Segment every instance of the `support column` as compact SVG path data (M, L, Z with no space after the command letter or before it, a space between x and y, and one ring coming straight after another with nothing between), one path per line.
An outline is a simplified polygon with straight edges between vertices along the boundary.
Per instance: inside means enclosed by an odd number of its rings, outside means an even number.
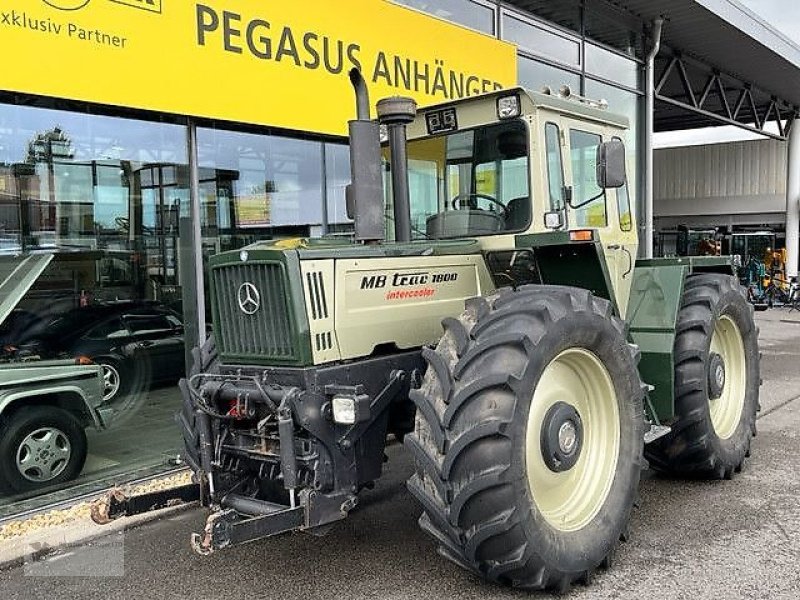
M195 124L191 121L187 127L188 155L188 183L190 200L188 208L181 207L179 225L179 262L180 282L182 289L186 373L191 369L193 359L191 353L194 346L201 346L206 340L206 307L205 303L201 221L201 210L199 180L199 169L197 151L197 133Z
M787 251L786 268L787 277L794 277L798 275L798 259L800 255L800 125L796 119L792 124L788 139L787 168L787 197L786 220L786 247Z
M646 67L646 96L644 144L645 163L644 182L644 218L645 234L643 242L644 248L644 257L653 258L654 238L654 151L653 147L654 125L655 95L655 59L660 49L663 19L659 18L654 21L652 27L652 33L651 46L647 56Z

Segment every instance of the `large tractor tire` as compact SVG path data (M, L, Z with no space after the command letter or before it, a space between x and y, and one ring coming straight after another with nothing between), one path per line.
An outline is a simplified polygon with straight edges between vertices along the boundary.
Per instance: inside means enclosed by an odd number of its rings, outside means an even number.
M717 274L698 274L687 277L680 311L678 315L674 348L675 374L675 403L676 421L671 424L672 432L647 446L646 454L652 468L675 475L712 479L731 478L733 473L741 471L745 459L750 453L751 439L756 435L756 416L759 406L760 366L757 329L752 309L735 277Z
M415 430L405 440L415 459L415 472L407 485L424 509L419 525L436 539L441 554L487 580L526 589L564 591L575 581L588 582L596 568L608 565L619 540L625 536L643 466L643 388L637 372L637 349L626 342L624 323L613 316L610 303L580 289L550 286L528 286L469 301L461 317L444 321L445 334L436 348L423 350L428 366L421 388L410 394L418 409Z
M195 404L189 390L190 380L182 379L179 383L182 395L182 404L181 409L175 416L177 422L180 426L184 442L184 454L182 458L194 472L200 471L200 446L198 429L196 425ZM216 372L217 359L218 355L213 335L210 335L203 345L192 350L193 363L189 374L190 378L201 373Z

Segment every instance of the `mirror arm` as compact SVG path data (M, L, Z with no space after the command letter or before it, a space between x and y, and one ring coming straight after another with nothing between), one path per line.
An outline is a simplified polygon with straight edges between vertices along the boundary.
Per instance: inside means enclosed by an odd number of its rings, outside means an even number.
M605 190L602 190L599 194L583 202L576 205L572 204L571 199L567 201L567 205L574 210L579 209L601 198L606 194Z

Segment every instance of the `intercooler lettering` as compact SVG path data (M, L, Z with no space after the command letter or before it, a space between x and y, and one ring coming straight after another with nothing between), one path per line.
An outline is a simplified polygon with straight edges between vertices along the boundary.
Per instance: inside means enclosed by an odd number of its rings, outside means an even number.
M395 290L386 293L386 300L406 299L413 298L429 298L435 295L436 291L434 288L420 288L422 289L408 290Z

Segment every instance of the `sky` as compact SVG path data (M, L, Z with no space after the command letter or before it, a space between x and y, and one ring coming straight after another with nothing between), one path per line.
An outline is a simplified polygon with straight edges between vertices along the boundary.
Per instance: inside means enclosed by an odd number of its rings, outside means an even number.
M800 0L737 0L743 5L781 32L796 44L800 45ZM724 126L690 131L670 132L655 134L655 147L666 147L684 145L693 145L762 138L762 136L730 126Z

